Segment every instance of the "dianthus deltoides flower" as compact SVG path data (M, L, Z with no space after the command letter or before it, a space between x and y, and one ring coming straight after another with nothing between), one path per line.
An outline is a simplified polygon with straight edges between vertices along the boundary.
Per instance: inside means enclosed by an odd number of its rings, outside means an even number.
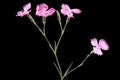
M37 5L36 10L36 15L38 16L47 17L52 15L55 11L55 9L53 8L48 9L48 5L47 5L44 3Z
M104 55L103 54L102 50L108 50L109 48L108 44L104 39L100 39L98 43L98 40L96 38L92 38L91 41L91 43L93 47L93 52L96 54L102 56L100 55Z
M103 55L102 49L103 50L109 50L109 46L107 42L103 39L100 39L98 42L97 38L94 38L90 39L91 44L93 47L93 48L89 54L83 59L83 61L76 66L74 67L72 67L73 63L73 60L70 64L66 69L67 70L63 71L61 65L57 56L59 55L57 55L58 51L58 48L61 41L63 35L66 30L66 27L68 23L69 23L71 18L74 18L73 14L78 14L82 12L80 9L76 8L71 9L69 6L70 5L64 4L62 4L61 7L61 11L56 10L53 8L49 8L47 4L44 3L40 4L37 5L35 15L41 17L42 17L43 27L39 26L34 19L30 14L31 10L30 11L31 5L30 1L29 3L23 6L23 10L18 11L16 15L17 16L23 17L23 16L27 15L28 18L35 26L40 32L41 33L48 44L48 45L53 53L55 57L55 60L57 61L53 61L53 63L57 71L58 71L60 80L64 80L65 77L74 71L82 66L85 62L92 54ZM59 36L57 40L54 40L54 44L51 44L51 40L50 42L49 39L46 34L46 21L47 17L53 15L54 13L55 12L56 12L58 21L59 21L59 26L61 30L60 36ZM61 21L62 21L61 18L62 20L60 13L60 12L65 16L67 16L66 21L67 22L63 25Z
M24 5L23 8L23 10L18 11L16 15L17 16L23 17L24 16L30 13L31 12L30 7L31 9L31 3L29 1L29 3Z
M65 4L62 4L61 9L62 7L61 12L63 15L67 15L68 18L73 18L73 16L74 18L73 13L75 14L78 14L82 12L80 9L74 8L75 9L70 9L69 5Z

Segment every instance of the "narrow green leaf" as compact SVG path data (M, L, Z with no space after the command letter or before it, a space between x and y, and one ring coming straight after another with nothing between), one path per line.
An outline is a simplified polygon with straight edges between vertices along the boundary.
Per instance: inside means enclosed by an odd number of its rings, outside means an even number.
M58 67L54 61L53 63L54 65L59 74L61 75L60 71Z
M65 77L72 66L73 62L73 60L71 63L64 74L63 77Z

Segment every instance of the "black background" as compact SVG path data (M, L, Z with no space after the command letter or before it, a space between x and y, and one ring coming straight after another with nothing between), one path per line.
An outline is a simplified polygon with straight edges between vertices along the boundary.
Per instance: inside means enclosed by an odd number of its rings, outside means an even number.
M2 38L3 41L1 41L3 45L2 46L1 54L3 54L2 58L1 58L3 69L2 67L3 72L2 73L4 77L4 79L11 79L15 80L22 79L37 79L42 80L40 79L47 80L58 80L59 76L53 64L53 61L55 61L54 56L47 43L43 37L37 29L29 20L26 16L22 18L21 17L17 17L15 16L17 12L18 11L22 9L23 5L29 2L33 3L32 4L32 12L30 13L36 21L41 28L42 26L41 17L39 17L35 16L35 11L36 5L40 3L44 3L48 4L49 7L53 7L58 10L62 9L61 8L61 4L64 3L68 4L72 8L78 8L82 10L82 13L77 15L77 14L73 16L76 18L71 19L70 23L68 25L65 33L63 37L60 45L58 51L58 56L63 70L64 72L67 67L71 61L74 61L73 67L79 64L86 56L92 49L92 47L90 43L90 39L94 37L98 38L99 39L103 38L109 43L110 49L109 51L104 51L104 55L102 56L92 55L83 66L75 71L67 77L66 76L65 80L88 80L86 79L93 80L114 79L118 78L117 76L117 72L119 72L118 67L119 62L118 60L119 56L119 52L116 51L120 49L117 47L118 43L119 34L118 27L116 23L116 10L115 10L117 6L113 6L115 2L104 0L11 0L13 1L8 1L2 6L3 10L2 11L3 15L1 15L3 23L1 31L3 35ZM46 30L47 34L48 37L52 44L54 40L57 40L60 32L57 19L55 13L54 15L47 18ZM62 17L62 24L66 23L65 22L66 16L61 15Z

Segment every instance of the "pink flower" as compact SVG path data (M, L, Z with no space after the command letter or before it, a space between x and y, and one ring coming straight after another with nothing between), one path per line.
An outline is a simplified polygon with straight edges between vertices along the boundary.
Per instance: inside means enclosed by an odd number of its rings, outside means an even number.
M54 8L50 8L48 11L48 6L44 3L37 5L36 10L36 15L39 16L47 17L52 15L55 11L55 9Z
M94 39L91 39L91 43L93 47L93 52L96 54L101 56L102 54L103 56L102 50L108 50L109 48L108 44L107 43L104 39L100 39L99 42L98 42L96 38L92 38Z
M62 4L61 8L62 6L61 12L63 15L67 15L69 19L70 18L73 17L73 13L78 14L82 12L81 10L76 8L74 9L70 9L69 5L65 4Z
M18 16L22 17L30 13L31 9L30 11L31 5L30 1L29 3L23 6L23 10L17 12L16 16Z

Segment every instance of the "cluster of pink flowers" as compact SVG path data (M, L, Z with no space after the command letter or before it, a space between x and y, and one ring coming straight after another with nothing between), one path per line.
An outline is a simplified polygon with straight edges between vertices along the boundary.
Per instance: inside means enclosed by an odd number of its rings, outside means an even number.
M34 13L38 16L41 16L46 17L51 16L55 11L55 9L53 8L47 9L49 8L47 4L43 3L42 4L38 4L36 8L36 13ZM62 4L61 9L62 7L61 12L63 15L67 15L68 19L69 18L73 17L73 13L77 14L81 13L81 10L76 8L74 9L70 9L69 5L65 4ZM18 16L22 17L30 13L31 12L30 7L31 9L31 4L29 1L29 3L23 6L23 10L19 11L18 11L16 16Z
M92 38L94 39L91 39L91 43L93 47L93 52L96 54L101 56L102 54L103 56L102 50L108 50L109 48L108 44L107 43L104 39L100 39L99 42L98 42L96 38ZM56 10L53 8L47 9L49 8L47 4L43 3L42 4L38 4L36 8L36 13L34 13L38 16L47 17L52 15ZM73 16L74 18L73 13L75 14L78 14L82 12L81 10L76 8L72 9L68 6L70 5L64 4L61 5L61 10L60 11L63 15L68 17L69 18L73 18ZM24 16L30 13L31 11L31 4L29 1L29 3L23 6L23 10L18 11L16 15L17 16L23 17Z
M88 58L91 54L97 54L98 56L102 56L103 54L102 50L109 50L109 46L107 42L106 43L105 39L100 39L98 42L97 38L94 38L90 39L91 44L93 48L91 51L81 63L75 67L71 69L73 62L71 62L71 63L66 70L67 71L62 71L60 63L58 57L57 58L58 47L61 41L61 39L66 29L66 27L69 22L71 18L74 18L73 14L80 14L82 11L80 9L76 8L71 9L69 5L65 4L62 4L61 6L61 10L59 11L52 7L50 9L47 4L43 3L39 4L36 6L36 10L35 15L39 17L43 17L42 18L43 27L42 28L40 27L39 26L35 21L34 19L30 14L31 10L32 12L31 8L31 4L29 1L29 3L23 6L23 10L18 11L16 15L17 16L23 17L23 16L27 15L28 19L34 24L37 29L38 29L45 39L47 41L48 45L54 54L56 61L57 62L53 62L54 65L59 74L60 78L60 80L64 80L65 77L72 72L77 69L81 67L83 64ZM46 34L46 19L48 16L52 16L56 11L57 18L59 23L59 25L61 32L59 37L57 41L56 39L54 42L54 44L53 46L47 37ZM64 27L61 21L61 17L60 13L64 15L65 16L67 16L66 20L66 24L65 22Z

